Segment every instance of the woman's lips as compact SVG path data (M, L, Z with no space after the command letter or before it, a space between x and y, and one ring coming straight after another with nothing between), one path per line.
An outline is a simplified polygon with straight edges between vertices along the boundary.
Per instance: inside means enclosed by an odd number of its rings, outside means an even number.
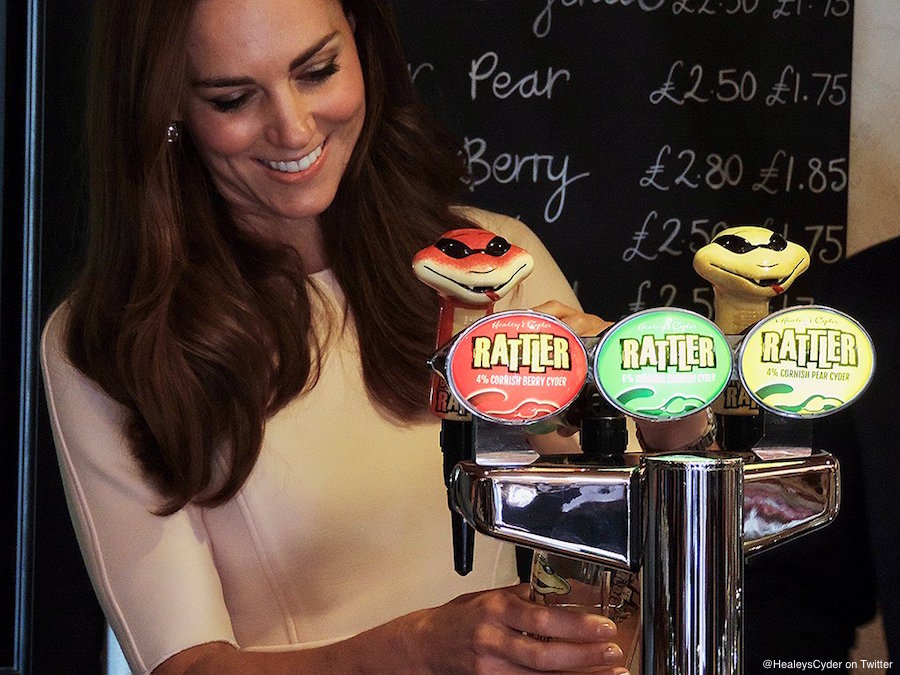
M307 155L297 160L287 161L262 161L269 168L284 173L298 173L309 169L321 155L323 150L322 146L320 145Z

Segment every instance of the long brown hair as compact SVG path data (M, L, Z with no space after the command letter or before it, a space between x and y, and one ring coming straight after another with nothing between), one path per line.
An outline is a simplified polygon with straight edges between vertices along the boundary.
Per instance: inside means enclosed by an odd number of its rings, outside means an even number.
M316 384L321 350L313 331L312 290L295 253L236 229L186 132L176 145L166 143L166 127L178 114L174 96L184 85L186 32L194 3L184 0L107 0L96 3L87 126L90 185L90 232L85 264L71 296L67 350L74 364L129 410L131 448L165 500L159 512L170 513L192 500L211 506L228 500L244 483L259 455L265 420L298 394ZM363 345L362 366L369 394L382 409L402 424L424 415L429 380L424 363L433 346L437 310L435 294L412 277L411 257L449 228L465 225L449 208L465 179L465 167L457 143L435 122L416 96L388 0L343 0L344 10L354 17L356 40L366 84L366 122L334 202L320 218L328 259L347 299L347 309ZM228 471L224 482L213 481L216 452L225 442Z

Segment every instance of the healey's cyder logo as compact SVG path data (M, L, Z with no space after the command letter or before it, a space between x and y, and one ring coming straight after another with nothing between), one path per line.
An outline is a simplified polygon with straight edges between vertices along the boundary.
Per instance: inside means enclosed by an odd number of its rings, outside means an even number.
M492 336L478 336L473 338L472 365L473 369L492 369L497 366L503 366L510 372L518 372L524 368L532 373L545 373L548 369L559 370L571 370L570 344L568 339L552 333L525 333L512 337L502 332Z
M661 372L673 369L678 372L690 372L698 368L705 369L716 367L715 341L711 336L695 334L668 334L661 337L651 335L621 339L622 369L626 371L652 367Z

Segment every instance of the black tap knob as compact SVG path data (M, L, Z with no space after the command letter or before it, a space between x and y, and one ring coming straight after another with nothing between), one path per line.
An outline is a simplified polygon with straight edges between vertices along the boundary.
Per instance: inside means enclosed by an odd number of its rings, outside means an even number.
M443 467L445 484L449 489L452 470L461 461L474 459L472 445L473 423L469 421L442 420L440 441L443 455ZM451 511L451 518L454 564L454 570L463 577L472 570L474 553L475 531L464 519L461 515L453 510L448 491L448 505Z
M606 458L613 459L622 457L626 451L628 442L628 433L625 415L615 409L600 396L599 392L593 391L586 395L579 406L580 418L580 441L583 454L593 459L601 459Z

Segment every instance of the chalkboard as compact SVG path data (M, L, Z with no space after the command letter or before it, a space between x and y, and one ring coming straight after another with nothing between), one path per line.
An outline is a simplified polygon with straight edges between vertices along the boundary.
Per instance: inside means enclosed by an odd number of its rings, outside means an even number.
M411 72L423 96L464 143L472 177L470 203L521 218L544 240L588 309L611 320L648 307L674 305L712 317L712 290L691 268L692 253L724 227L742 224L766 225L811 251L811 270L771 307L808 302L815 276L845 255L846 236L853 6L851 0L448 0L441 2L398 0L397 7Z

